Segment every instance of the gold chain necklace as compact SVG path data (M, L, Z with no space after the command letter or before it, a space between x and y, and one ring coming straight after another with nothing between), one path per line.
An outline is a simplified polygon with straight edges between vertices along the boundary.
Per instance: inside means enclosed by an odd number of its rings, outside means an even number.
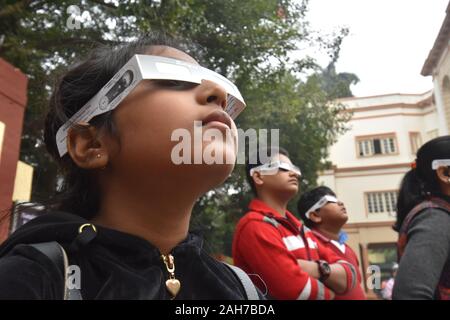
M166 287L172 296L171 300L172 298L173 300L178 293L180 289L181 285L180 281L175 278L175 270L174 257L170 254L166 255L161 255L161 257L164 263L169 274L169 278L166 282Z

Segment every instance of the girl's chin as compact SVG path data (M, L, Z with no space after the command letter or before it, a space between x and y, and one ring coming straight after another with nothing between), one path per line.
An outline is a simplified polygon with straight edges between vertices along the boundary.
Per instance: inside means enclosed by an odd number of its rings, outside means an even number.
M206 188L205 192L220 186L229 178L234 168L234 164L215 164L207 165L203 164L202 166L197 167L197 169L203 178L202 180L205 184Z

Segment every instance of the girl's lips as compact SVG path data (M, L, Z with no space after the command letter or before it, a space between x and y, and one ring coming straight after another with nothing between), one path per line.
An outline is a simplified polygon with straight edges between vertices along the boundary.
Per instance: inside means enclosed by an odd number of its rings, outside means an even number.
M223 128L224 126L228 129L231 129L231 119L227 113L221 110L215 110L212 112L206 117L202 120L203 124L203 126L211 126Z

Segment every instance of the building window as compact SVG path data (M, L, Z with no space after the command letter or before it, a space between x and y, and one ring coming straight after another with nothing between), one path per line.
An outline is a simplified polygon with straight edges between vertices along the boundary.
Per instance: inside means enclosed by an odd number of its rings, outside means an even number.
M418 150L421 146L422 145L422 141L421 136L419 132L410 132L410 138L411 150L413 155L417 155L416 154Z
M357 137L358 153L360 157L368 157L378 155L397 154L397 147L396 142L395 135L390 135L388 136L375 136L366 138L362 137Z
M396 202L398 194L397 191L382 191L380 192L370 192L366 193L366 201L368 212L369 214L373 214L386 213L394 217L396 213Z

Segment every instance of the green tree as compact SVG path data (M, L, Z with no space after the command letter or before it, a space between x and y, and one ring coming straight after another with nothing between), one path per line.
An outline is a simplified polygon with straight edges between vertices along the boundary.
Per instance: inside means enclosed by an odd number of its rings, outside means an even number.
M298 48L318 45L328 52L332 64L336 61L341 43L346 34L345 28L332 37L316 36L311 32L307 19L308 0L152 0L135 0L113 1L99 0L59 1L37 0L0 0L0 35L4 40L0 48L0 55L26 73L30 78L27 108L21 150L21 160L34 165L33 200L45 199L55 190L58 176L55 164L46 154L42 139L42 119L55 77L97 44L117 44L152 30L162 30L175 37L193 40L192 54L204 65L233 79L245 97L248 107L237 121L238 127L245 128L280 128L280 144L289 150L292 160L300 166L304 176L302 188L308 188L315 184L317 170L326 165L322 162L327 154L327 148L343 130L347 115L342 112L342 106L328 104L329 100L342 94L352 84L334 73L328 82L312 57L294 58L291 53ZM223 186L209 193L198 202L194 211L193 227L200 227L205 234L212 252L230 252L230 244L235 222L244 211L251 196L242 165L238 165L230 178ZM337 89L331 89L324 83L337 85ZM307 81L300 80L309 74Z

